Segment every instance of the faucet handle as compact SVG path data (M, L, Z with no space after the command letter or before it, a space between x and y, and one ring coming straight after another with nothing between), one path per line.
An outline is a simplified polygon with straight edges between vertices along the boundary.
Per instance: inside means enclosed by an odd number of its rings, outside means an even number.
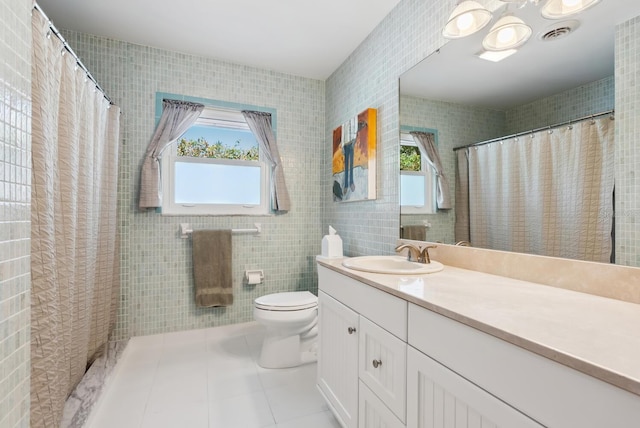
M422 263L426 263L427 264L431 263L430 256L428 250L431 249L436 248L438 247L434 245L432 246L427 246L423 248L420 252L420 257L422 261Z
M410 261L415 261L420 262L421 258L421 253L419 248L412 244L406 243L404 244L398 245L395 249L396 252L399 253L403 250L406 249L408 250L407 256L407 260Z

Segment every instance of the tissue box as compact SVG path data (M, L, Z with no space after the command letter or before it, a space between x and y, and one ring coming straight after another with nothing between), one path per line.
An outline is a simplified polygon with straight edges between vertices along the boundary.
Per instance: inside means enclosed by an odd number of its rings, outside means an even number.
M342 242L341 238L337 235L327 235L323 237L322 244L322 250L321 255L324 257L334 258L343 257L343 249Z

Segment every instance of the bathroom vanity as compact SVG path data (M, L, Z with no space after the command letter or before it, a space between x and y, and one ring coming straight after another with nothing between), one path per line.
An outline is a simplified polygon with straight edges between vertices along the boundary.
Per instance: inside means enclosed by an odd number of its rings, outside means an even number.
M362 272L343 267L340 260L318 260L320 333L317 386L343 427L507 427L640 427L640 308L637 304L446 265L442 272L424 275L392 275Z

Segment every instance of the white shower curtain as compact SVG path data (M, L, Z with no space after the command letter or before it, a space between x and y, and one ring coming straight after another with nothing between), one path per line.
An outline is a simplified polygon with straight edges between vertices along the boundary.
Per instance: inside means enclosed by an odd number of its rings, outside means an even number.
M469 236L472 246L609 263L612 250L612 240L614 169L614 121L606 116L598 119L584 121L568 126L538 132L506 140L468 149L469 217ZM459 166L464 163L464 157L459 157Z
M33 15L32 92L33 101L32 120L31 279L31 427L59 427L65 400L85 372L87 365L106 342L114 321L119 285L116 196L118 162L119 108L109 105L102 94L78 67L72 55L64 51L62 42L50 32L48 21L35 9Z

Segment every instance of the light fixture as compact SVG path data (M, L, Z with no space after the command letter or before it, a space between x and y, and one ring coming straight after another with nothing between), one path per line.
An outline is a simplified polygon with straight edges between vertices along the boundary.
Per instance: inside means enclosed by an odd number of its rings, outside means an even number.
M443 30L443 36L447 38L454 39L465 37L470 35L478 31L486 26L490 21L493 15L489 11L476 1L466 0L458 4L451 14L448 21Z
M560 19L583 11L595 5L601 1L599 0L548 0L543 6L541 12L542 16L548 19Z
M494 24L483 40L483 48L489 51L501 51L514 49L524 44L530 37L532 33L531 27L525 24L523 20L510 14L505 14Z
M499 61L517 52L517 49L528 41L533 32L532 28L511 12L527 6L537 7L542 3L541 12L542 16L548 19L558 19L579 13L599 3L602 0L499 0L505 4L502 15L485 36L482 43L484 50L479 56L483 59L494 61ZM442 32L445 38L455 39L466 37L482 29L491 21L492 12L476 1L467 0L459 2L451 14ZM562 27L543 33L544 40L557 38L568 34L578 26L574 25L566 28ZM493 12L498 8L492 8Z

